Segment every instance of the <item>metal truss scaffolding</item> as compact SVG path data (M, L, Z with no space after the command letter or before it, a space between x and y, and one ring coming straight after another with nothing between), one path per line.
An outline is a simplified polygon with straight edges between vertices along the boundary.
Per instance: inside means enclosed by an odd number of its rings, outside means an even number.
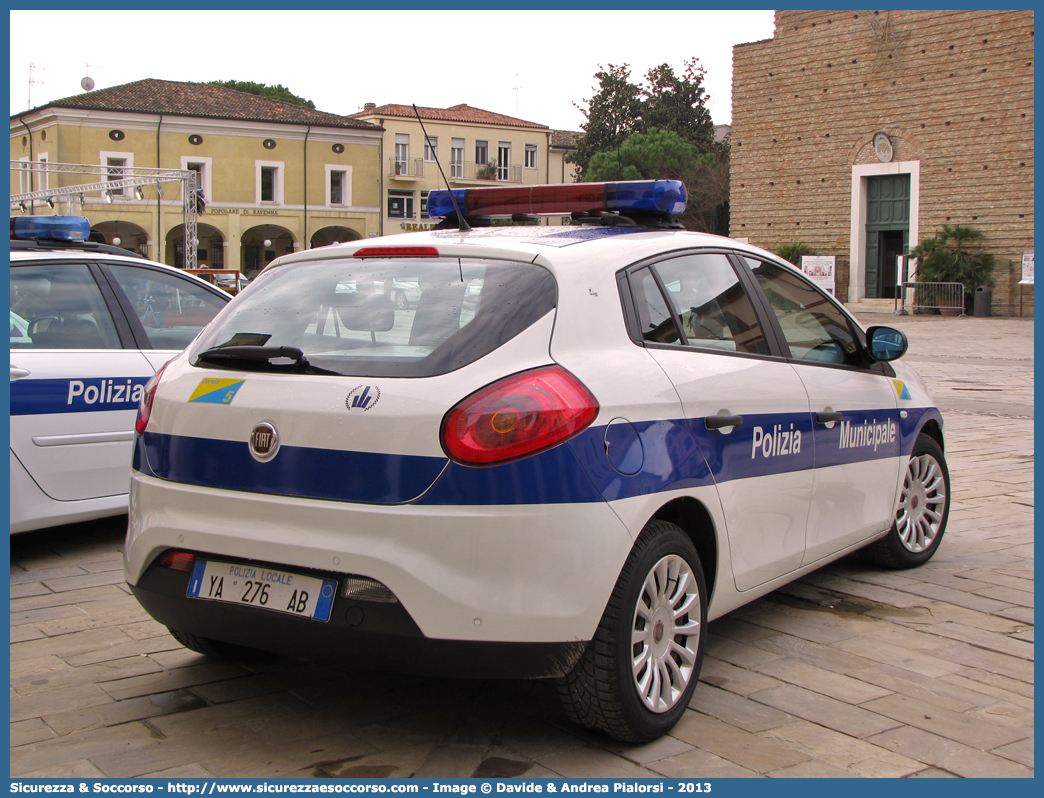
M27 202L54 200L58 198L97 193L103 195L107 192L163 183L180 183L184 226L184 267L191 269L197 267L198 226L196 200L196 187L197 172L190 170L164 169L133 167L54 163L10 160L12 173L24 176L30 189L36 182L43 182L33 179L37 175L76 175L82 177L95 178L94 182L78 183L10 195L10 202L13 208L23 206Z

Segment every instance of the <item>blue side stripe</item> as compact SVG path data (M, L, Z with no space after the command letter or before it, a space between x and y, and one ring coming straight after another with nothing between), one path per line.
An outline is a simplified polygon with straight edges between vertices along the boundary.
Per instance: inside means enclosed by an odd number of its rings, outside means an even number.
M451 463L440 480L419 503L428 505L496 505L576 503L599 502L603 498L568 446L558 446L539 454L508 463L486 467L470 467Z
M129 377L66 379L21 379L10 383L10 416L129 410L136 410L144 386L151 377Z
M409 502L417 498L435 481L447 462L447 458L406 456L329 450L283 445L272 462L260 463L251 456L246 442L216 440L147 432L136 440L135 468L166 480L220 489L330 500L388 504Z
M906 408L905 420L894 409L845 412L846 428L838 422L831 431L818 427L809 413L744 416L744 423L727 435L706 429L704 418L636 423L635 452L623 454L623 462L640 458L641 468L630 477L613 468L605 451L606 426L592 427L564 444L525 459L490 467L466 467L441 458L340 451L284 446L268 464L253 460L246 443L147 433L136 441L133 468L163 479L221 489L340 501L380 504L409 503L471 506L573 503L609 501L742 479L898 456L911 452L917 433L929 418L942 419L935 408ZM887 443L864 432L860 438L849 430L876 425L889 432ZM841 447L842 429L848 429L848 441L861 444ZM801 432L800 450L795 449L795 432ZM760 426L761 444L755 447L755 434ZM895 425L894 440L887 425Z

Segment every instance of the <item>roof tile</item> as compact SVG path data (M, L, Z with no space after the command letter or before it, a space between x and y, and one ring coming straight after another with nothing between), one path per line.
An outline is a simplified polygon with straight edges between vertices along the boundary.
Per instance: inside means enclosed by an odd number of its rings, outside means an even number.
M548 131L548 126L515 118L462 104L446 108L416 107L422 120L484 124L499 126L521 127ZM380 106L351 115L354 118L378 116L383 117L399 117L415 119L414 105L389 104Z
M51 102L45 106L153 114L160 114L247 121L376 130L380 128L360 120L328 113L227 88L203 83L180 82L152 79L144 79L139 81L90 92Z

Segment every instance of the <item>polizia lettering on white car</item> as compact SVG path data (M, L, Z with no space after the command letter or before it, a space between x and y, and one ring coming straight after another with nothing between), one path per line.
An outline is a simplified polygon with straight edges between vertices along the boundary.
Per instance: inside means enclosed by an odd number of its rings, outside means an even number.
M229 295L176 268L148 261L131 250L92 240L105 234L92 230L87 218L70 216L28 216L11 218L10 290L11 356L10 411L11 418L10 519L12 533L126 513L135 416L146 383L161 365L182 350L230 299Z

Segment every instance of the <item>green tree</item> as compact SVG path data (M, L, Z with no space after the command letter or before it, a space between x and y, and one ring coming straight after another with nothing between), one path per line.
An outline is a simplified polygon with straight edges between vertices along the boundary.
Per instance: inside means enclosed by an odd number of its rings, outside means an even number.
M607 69L600 66L594 77L598 80L598 91L589 99L585 100L586 108L574 103L584 116L585 122L581 125L584 135L578 142L577 149L568 159L577 165L578 180L588 180L584 173L588 168L593 155L617 149L630 134L638 131L642 103L639 86L630 83L630 69L628 64L618 65L609 64Z
M659 130L675 132L684 140L696 145L702 153L715 151L713 123L705 104L708 98L704 90L705 71L696 58L685 60L682 75L677 75L673 67L666 63L650 68L643 83L632 83L629 64L600 66L595 75L599 87L593 97L583 101L587 105L574 104L586 118L581 127L584 134L576 151L567 159L576 165L579 180L590 180L585 174L594 155L617 149L630 134Z
M227 80L223 81L209 81L207 85L213 85L257 95L265 98L284 102L305 107L314 110L315 106L313 102L293 94L289 89L280 84L272 85L247 81Z
M622 142L618 149L594 154L584 178L589 181L656 179L671 179L684 181L688 190L688 203L680 221L686 228L719 234L727 234L728 164L720 161L714 154L701 152L697 145L686 140L676 132L653 129L645 133L633 133Z
M680 179L687 184L689 201L681 222L692 229L727 235L729 230L729 147L727 143L715 143L713 124L706 106L707 97L703 86L705 71L696 58L685 60L681 75L676 74L672 66L665 63L648 70L642 84L631 83L629 65L609 65L595 73L599 88L594 96L577 107L584 115L583 134L576 151L566 159L576 165L578 180L627 179L636 174L648 179ZM693 160L689 166L681 164L694 153L705 157ZM653 138L630 139L635 134L648 135ZM663 138L664 133L674 134L678 140ZM623 152L624 142L630 142L628 154ZM681 151L680 143L692 149Z
M656 179L680 179L695 172L704 160L712 160L711 156L702 154L697 146L685 140L675 132L653 129L646 133L631 133L617 149L595 153L592 158L585 178L590 181Z
M645 130L655 129L674 131L684 139L697 145L702 152L710 152L714 146L714 126L706 106L707 98L703 86L705 70L695 57L684 62L684 71L680 77L675 74L673 67L665 63L650 69L646 75L647 86L640 88L643 96L641 128Z

